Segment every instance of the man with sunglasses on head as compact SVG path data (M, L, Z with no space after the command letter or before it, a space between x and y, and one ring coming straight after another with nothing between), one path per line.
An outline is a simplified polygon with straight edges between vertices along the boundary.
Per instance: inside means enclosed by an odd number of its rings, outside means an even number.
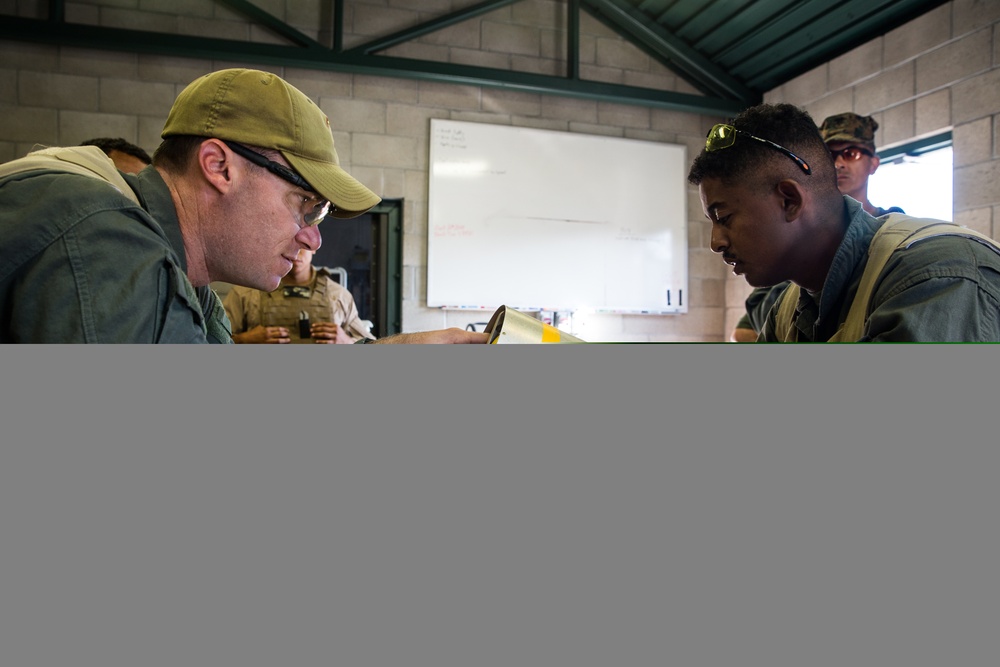
M753 287L769 287L788 281L763 323L760 340L770 342L884 341L889 342L1000 342L1000 245L986 236L950 222L915 218L896 213L874 218L859 202L838 190L835 166L817 128L807 112L787 104L763 104L746 110L730 122L711 128L704 148L690 168L688 181L699 188L703 209L712 224L710 247Z
M209 283L217 281L272 291L290 270L300 249L317 250L322 241L318 223L362 215L381 199L340 167L328 118L311 99L276 75L258 70L233 68L204 75L183 89L169 112L152 165L135 175L121 173L98 146L47 148L0 166L0 312L0 342L54 343L186 343L231 342L228 317ZM377 343L485 343L486 335L455 328L386 337Z
M839 192L857 200L869 214L878 217L891 212L904 213L903 209L895 206L887 209L874 206L868 199L868 180L876 171L880 163L875 147L874 136L879 124L871 117L848 112L827 117L820 126L820 133L834 162ZM786 283L769 288L755 288L746 299L746 312L737 323L730 337L733 342L755 342L765 317Z

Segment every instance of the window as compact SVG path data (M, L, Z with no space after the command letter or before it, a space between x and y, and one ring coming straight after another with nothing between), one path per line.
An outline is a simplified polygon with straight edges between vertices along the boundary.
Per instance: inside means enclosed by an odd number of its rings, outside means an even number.
M897 206L903 209L908 215L953 221L953 166L951 132L944 134L879 152L881 163L875 174L869 179L868 198L875 206L886 208Z

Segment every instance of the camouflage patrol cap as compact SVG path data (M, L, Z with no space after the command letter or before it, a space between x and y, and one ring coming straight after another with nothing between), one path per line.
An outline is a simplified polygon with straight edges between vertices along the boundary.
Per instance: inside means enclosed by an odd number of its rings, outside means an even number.
M878 124L871 116L861 116L854 113L848 112L827 117L823 122L820 128L821 135L825 143L838 142L846 142L865 146L875 151L874 133L878 128Z

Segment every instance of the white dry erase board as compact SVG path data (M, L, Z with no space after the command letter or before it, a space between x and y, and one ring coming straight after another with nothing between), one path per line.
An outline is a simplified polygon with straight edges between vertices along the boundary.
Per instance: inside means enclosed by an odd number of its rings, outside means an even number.
M430 139L427 282L428 307L494 310L502 305L521 310L536 310L664 314L687 312L687 262L686 149L681 145L490 124L432 119Z

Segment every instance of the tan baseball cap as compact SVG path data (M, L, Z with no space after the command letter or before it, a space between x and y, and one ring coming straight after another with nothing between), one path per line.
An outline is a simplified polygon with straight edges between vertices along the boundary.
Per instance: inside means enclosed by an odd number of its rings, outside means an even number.
M362 214L381 201L379 197L340 167L329 119L309 97L276 75L259 70L235 68L216 71L196 79L179 94L170 111L161 136L189 135L211 137L279 151L294 169L321 195L337 207L328 215L338 218L352 218Z

